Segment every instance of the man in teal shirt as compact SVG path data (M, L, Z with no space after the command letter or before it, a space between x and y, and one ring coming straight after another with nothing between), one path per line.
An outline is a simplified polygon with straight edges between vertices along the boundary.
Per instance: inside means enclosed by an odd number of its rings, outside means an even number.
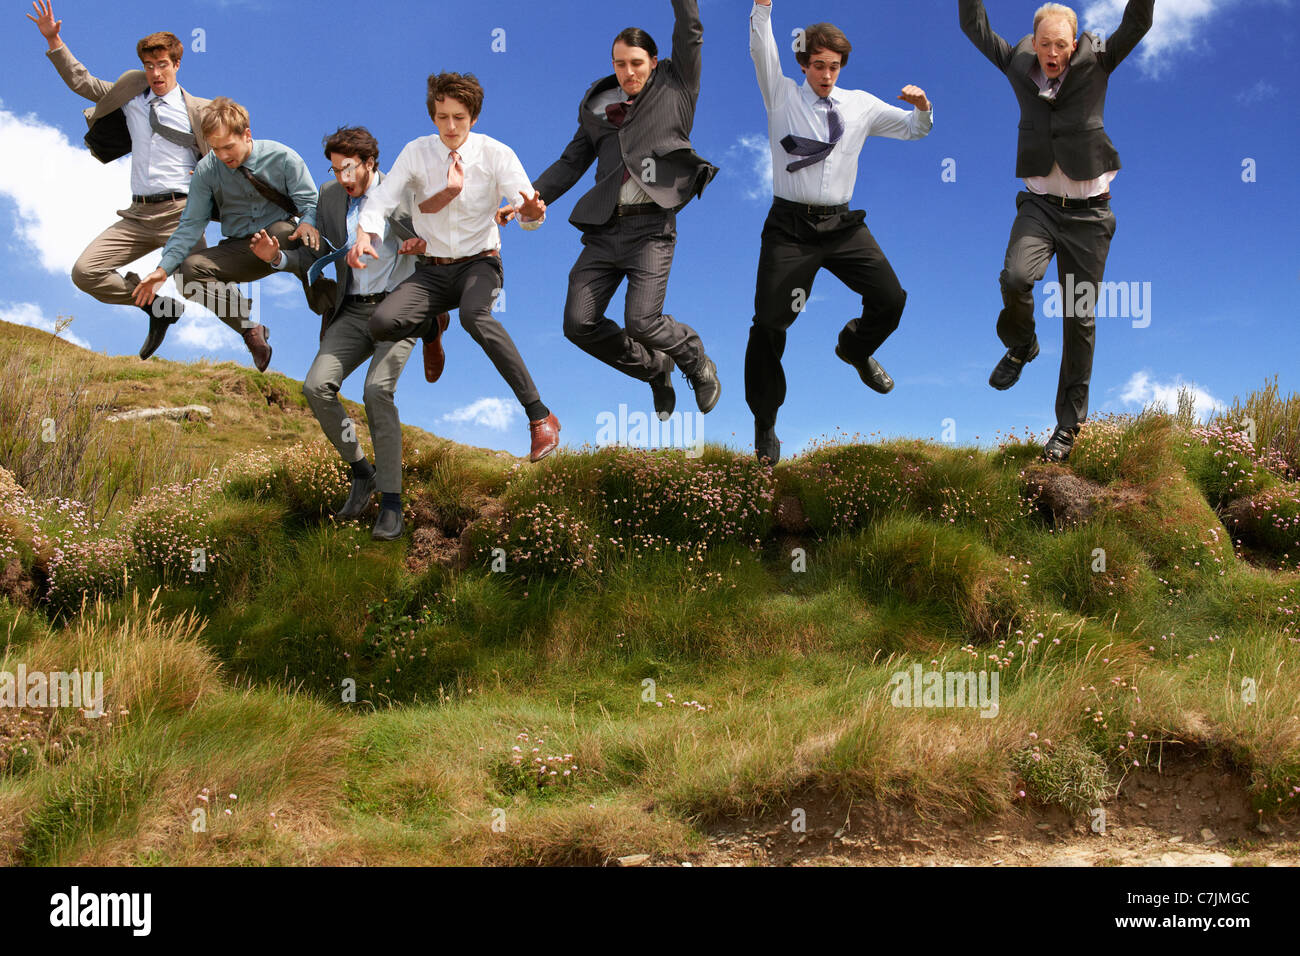
M140 282L135 292L136 305L149 306L166 277L177 271L183 296L206 307L243 338L259 371L267 369L271 355L266 326L251 324L251 303L236 289L236 283L256 281L275 271L251 250L252 237L263 231L291 251L304 244L312 250L319 250L320 237L315 225L317 189L303 159L294 150L271 140L253 140L247 110L225 97L215 98L203 114L202 130L211 150L195 167L182 219L164 248L159 267ZM218 245L188 254L211 219L219 218L224 239ZM177 321L173 315L152 320L144 354L151 354L161 344L168 325ZM307 288L308 301L315 307L315 295Z

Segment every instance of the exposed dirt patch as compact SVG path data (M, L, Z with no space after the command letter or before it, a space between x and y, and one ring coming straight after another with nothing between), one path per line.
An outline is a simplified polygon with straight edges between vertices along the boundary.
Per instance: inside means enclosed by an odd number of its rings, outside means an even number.
M1242 772L1212 763L1201 753L1167 755L1159 768L1141 770L1126 777L1116 798L1105 805L1104 832L1093 832L1093 816L1074 816L1059 807L1026 805L996 818L974 820L956 815L924 816L911 808L851 800L811 789L794 795L780 808L760 815L720 821L708 827L709 848L677 859L653 861L653 865L819 865L892 866L1013 865L1017 866L1192 865L1300 865L1300 818L1264 817L1252 809ZM794 827L796 810L803 810L803 831Z

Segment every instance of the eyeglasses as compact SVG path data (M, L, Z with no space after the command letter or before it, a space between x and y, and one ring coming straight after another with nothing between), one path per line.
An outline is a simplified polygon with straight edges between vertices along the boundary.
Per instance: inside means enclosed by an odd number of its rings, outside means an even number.
M362 165L359 161L354 160L346 164L341 168L334 168L331 164L330 171L337 179L341 180L354 178Z

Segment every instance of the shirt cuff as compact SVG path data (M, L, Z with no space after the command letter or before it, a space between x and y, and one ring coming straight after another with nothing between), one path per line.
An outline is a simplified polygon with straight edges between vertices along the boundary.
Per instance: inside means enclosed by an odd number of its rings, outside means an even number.
M546 217L544 213L541 218L536 220L525 220L521 217L519 218L519 222L522 229L530 231L538 229L545 221Z
M276 261L270 264L272 268L281 271L285 269L287 265L287 257L284 251L280 250Z

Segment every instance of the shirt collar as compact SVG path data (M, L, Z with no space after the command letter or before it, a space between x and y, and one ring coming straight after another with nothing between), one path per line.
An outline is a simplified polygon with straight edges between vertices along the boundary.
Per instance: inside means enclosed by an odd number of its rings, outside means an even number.
M168 93L161 97L161 100L168 105L178 108L183 108L184 104L183 95L178 83ZM151 104L156 97L151 88L146 88L143 94L146 103Z
M811 87L809 82L806 77L800 88L802 94L807 104L811 106L817 103L822 98ZM834 86L828 99L836 106L841 105L838 96L839 88Z
M1048 89L1051 81L1045 75L1036 57L1030 71L1030 77L1041 91ZM1071 66L1068 63L1057 78L1057 85L1059 89Z
M466 140L457 151L463 161L468 162L478 155L478 135L471 131ZM436 132L432 135L433 147L437 156L444 161L449 160L450 150Z

